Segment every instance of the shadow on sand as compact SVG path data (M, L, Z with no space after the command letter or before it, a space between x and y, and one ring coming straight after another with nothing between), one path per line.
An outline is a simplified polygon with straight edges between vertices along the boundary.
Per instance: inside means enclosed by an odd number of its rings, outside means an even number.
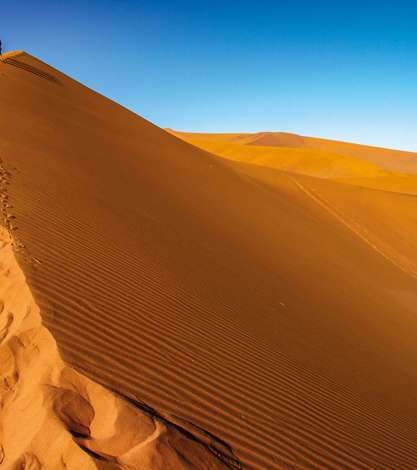
M62 84L57 78L52 75L37 68L32 66L13 58L10 57L3 59L3 63L19 68L35 75L41 78L57 84Z

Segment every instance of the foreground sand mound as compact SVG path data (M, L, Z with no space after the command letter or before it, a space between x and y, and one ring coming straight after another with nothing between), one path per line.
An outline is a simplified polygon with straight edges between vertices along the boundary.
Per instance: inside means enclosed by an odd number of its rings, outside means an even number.
M61 358L54 339L50 333L42 324L40 313L15 258L16 249L21 257L27 257L23 245L12 239L6 230L0 230L0 404L0 460L1 468L13 470L68 469L139 469L143 470L174 469L190 470L197 468L217 470L239 467L228 449L222 449L207 436L199 437L167 420L148 407L128 397L123 398L95 383L66 365ZM34 262L27 258L26 263Z
M100 458L117 455L119 460L136 456L137 445L154 423L143 417L143 428L131 432L132 410L123 408L126 401L136 408L184 429L189 440L198 435L197 448L175 436L164 458L186 447L205 463L207 448L224 459L216 464L253 469L417 469L416 427L417 351L415 219L417 204L413 197L362 189L252 165L226 161L182 141L28 55L23 53L0 65L0 153L8 172L6 222L19 247L19 262L46 326L67 366L76 370L69 386L60 373L51 383L60 396L48 413L54 416L78 459L79 441L91 433L89 456L95 465L115 464ZM94 401L77 381L94 381L92 396L111 396ZM203 468L186 453L185 461L197 468ZM125 464L140 468L133 459ZM113 417L101 413L108 408Z

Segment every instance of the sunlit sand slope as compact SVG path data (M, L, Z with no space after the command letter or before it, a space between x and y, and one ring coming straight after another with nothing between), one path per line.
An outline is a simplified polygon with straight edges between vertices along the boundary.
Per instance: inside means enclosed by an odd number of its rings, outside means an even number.
M342 178L341 182L350 184L361 187L377 189L381 190L406 194L417 195L417 175L411 174L398 174L394 175L389 175L376 178L372 177ZM335 180L339 180L336 177Z
M269 176L256 175L239 163L227 162L182 141L59 73L26 53L15 57L15 63L0 63L0 153L11 174L8 190L15 217L9 228L25 249L19 260L47 328L52 332L64 361L90 378L130 400L144 403L200 436L210 436L215 447L229 456L225 464L232 468L265 469L413 469L417 468L416 426L417 354L416 282L413 249L391 232L389 217L382 213L400 205L407 218L408 239L415 239L416 231L411 214L417 210L415 199L389 194L373 202L379 211L376 217L360 201L362 190L348 186L350 193L339 197L337 182L326 188L312 179L272 170Z
M335 141L299 136L294 134L266 132L254 134L208 134L168 131L194 145L222 157L235 161L244 162L295 173L337 180L354 185L402 193L417 194L417 153L406 152Z
M224 142L214 142L210 140L188 140L188 142L219 156L235 161L239 161L291 172L313 176L329 178L354 178L365 177L372 178L390 175L387 171L366 161L357 158L303 148L263 146L240 144Z

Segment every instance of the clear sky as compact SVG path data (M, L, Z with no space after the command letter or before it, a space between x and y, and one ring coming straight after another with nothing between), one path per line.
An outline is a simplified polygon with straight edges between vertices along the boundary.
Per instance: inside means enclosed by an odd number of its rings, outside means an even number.
M181 130L231 132L278 130L404 149L417 150L417 1L353 0L250 0L138 0L134 1L78 0L39 0L35 1L5 0L1 5L0 35L6 50L24 49L91 87L117 101L160 126Z

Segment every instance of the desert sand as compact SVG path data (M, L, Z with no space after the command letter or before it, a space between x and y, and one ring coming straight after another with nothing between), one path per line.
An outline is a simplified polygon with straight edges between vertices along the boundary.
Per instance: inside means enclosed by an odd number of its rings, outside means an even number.
M417 198L395 181L415 175L416 154L310 139L279 134L219 136L172 135L25 53L11 53L0 65L0 190L4 227L1 237L1 384L0 437L2 469L101 469L417 469L416 425L417 355Z

